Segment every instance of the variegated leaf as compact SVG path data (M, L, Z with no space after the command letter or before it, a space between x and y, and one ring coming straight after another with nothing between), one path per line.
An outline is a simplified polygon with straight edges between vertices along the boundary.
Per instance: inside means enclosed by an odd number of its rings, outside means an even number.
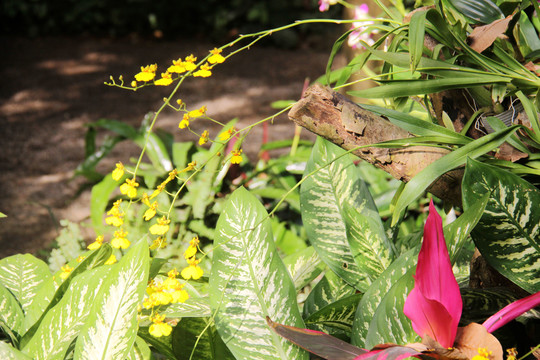
M322 279L317 283L309 294L304 304L303 311L303 317L306 318L319 311L325 307L341 299L346 298L356 293L356 290L333 272L328 269Z
M52 276L46 263L29 254L18 254L0 260L0 283L10 290L19 302L25 315L33 301L38 289L45 281Z
M0 359L5 360L32 360L32 358L26 355L22 352L13 347L13 346L2 341L0 341Z
M391 250L392 246L387 237L378 211L365 207L358 209L346 203L343 210L344 219L347 226L347 232L352 253L356 263L362 272L368 275L370 283L377 279L382 272L389 266L392 260Z
M318 256L313 247L308 247L304 249L285 257L283 261L293 281L296 290L298 291L307 285L321 273L324 268L324 265Z
M406 252L396 259L381 275L370 287L364 294L359 304L353 325L352 338L352 344L366 348L371 348L374 344L367 341L368 333L375 314L387 293L391 290L392 286L398 282L408 271L415 268L416 264L416 258L419 250L419 246ZM400 310L402 314L403 305ZM389 321L387 316L386 321Z
M87 271L75 277L63 297L45 316L41 322L39 327L31 339L22 350L36 359L64 359L66 353L71 343L77 336L92 308L96 296L101 288L104 279L110 270L109 266L105 266L99 268Z
M271 331L266 322L267 315L281 323L302 327L303 323L297 306L295 288L286 269L277 252L273 239L270 222L266 211L260 202L244 188L239 188L231 196L219 218L217 226L209 293L212 311L215 315L215 324L222 339L237 359L307 359L307 353Z
M513 174L504 170L469 159L463 180L463 201L465 209L472 207L485 193L491 193L488 203L481 219L471 234L476 245L489 264L509 279L529 292L534 293L540 290L540 213L539 209L540 199L540 191L528 182Z
M177 360L203 359L208 360L235 360L235 358L221 339L214 326L210 323L210 319L206 318L187 318L181 320L172 333L172 348Z
M133 246L120 262L112 266L96 299L90 314L81 330L75 346L75 359L122 359L128 354L135 340L137 333L137 307L142 300L148 279L149 267L149 252L147 242L142 240Z
M417 342L421 340L413 330L411 320L404 315L403 310L406 298L414 286L414 280L413 275L415 268L410 268L408 272L395 282L382 299L376 310L370 323L365 342L366 348L371 348L378 344L391 343L404 344Z
M103 244L98 250L85 252L82 256L83 260L79 262L76 258L67 263L73 269L64 280L61 276L61 270L56 273L52 277L48 277L37 290L34 299L28 309L25 320L25 328L27 331L21 341L21 347L25 346L34 334L43 318L49 310L53 308L62 298L70 283L73 278L89 269L94 268L104 263L109 257L112 252L112 247L108 244Z
M3 328L5 333L13 332L16 337L20 336L23 329L24 315L23 311L16 298L12 294L4 285L0 284L0 327Z
M195 297L190 294L190 298L186 302L182 303L178 303L170 304L160 309L160 312L170 318L191 317L211 317L211 312L210 305L208 297Z
M150 360L154 357L152 357L152 352L150 348L146 342L141 338L137 337L135 341L134 345L130 351L126 359L129 360Z
M362 294L354 294L339 300L335 301L312 314L307 318L305 320L306 325L309 329L322 331L331 335L341 335L340 338L346 337L349 338L351 337L352 328L358 304L362 297Z
M337 274L360 291L365 291L371 282L370 276L360 269L355 261L349 242L362 241L364 239L348 238L346 222L343 212L345 204L357 209L361 212L366 209L377 211L366 185L360 178L359 174L350 157L344 150L319 137L313 148L311 157L306 166L305 175L305 180L301 187L301 209L304 225L311 243L323 261Z

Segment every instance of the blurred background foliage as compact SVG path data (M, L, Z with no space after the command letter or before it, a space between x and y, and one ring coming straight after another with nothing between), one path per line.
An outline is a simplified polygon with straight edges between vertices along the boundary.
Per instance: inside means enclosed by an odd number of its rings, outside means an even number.
M0 6L0 28L3 34L12 35L38 36L66 34L74 35L79 34L103 36L123 36L132 34L170 38L190 36L195 37L208 37L214 40L223 40L240 34L253 32L285 25L296 20L311 18L337 18L341 15L339 7L332 7L328 12L319 13L317 0L233 0L229 1L215 0L192 1L170 0L120 0L116 1L104 0L3 0ZM271 37L273 42L286 47L295 46L305 36L315 32L324 31L325 27L320 24L295 28L291 31L278 33Z

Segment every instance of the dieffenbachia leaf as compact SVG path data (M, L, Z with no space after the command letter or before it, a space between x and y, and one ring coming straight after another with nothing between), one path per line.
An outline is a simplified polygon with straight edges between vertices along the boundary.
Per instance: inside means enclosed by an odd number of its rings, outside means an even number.
M236 358L263 359L307 359L307 353L271 331L265 320L267 316L286 324L303 327L303 323L297 306L295 289L288 273L276 250L267 213L262 204L243 187L233 193L226 204L217 224L212 269L209 285L210 301L216 327L221 337Z
M0 284L0 328L3 329L6 334L16 337L20 336L23 329L24 315L23 311L16 298L12 294L4 285ZM14 334L9 334L10 331Z
M48 312L40 323L39 327L30 340L23 349L24 352L30 355L37 360L45 359L49 360L56 359L63 360L71 343L77 336L91 310L97 294L101 288L104 279L109 271L109 266L104 266L85 272L74 278L61 300Z
M310 241L322 260L337 274L354 287L361 291L365 291L369 286L375 274L367 273L358 266L358 262L373 260L378 255L372 252L363 254L355 259L350 244L357 242L364 242L365 238L348 237L347 223L350 219L345 216L344 211L346 204L362 213L365 210L377 215L377 209L365 184L360 177L359 173L350 157L344 150L319 137L313 148L311 157L306 166L305 175L305 180L300 189L302 218Z
M172 348L177 360L203 359L208 360L235 360L235 358L221 339L215 328L211 323L210 318L186 318L181 320L172 333Z
M131 248L127 254L116 264L112 266L105 279L100 291L97 295L89 315L78 337L75 348L75 359L120 359L125 357L131 349L137 335L137 307L142 300L148 279L149 267L149 251L146 241L141 240Z
M112 249L109 244L103 244L98 250L88 251L81 256L84 259L80 262L74 259L67 264L73 269L66 278L60 277L62 270L60 270L51 277L48 277L38 289L26 315L25 322L25 329L28 329L21 340L21 347L24 347L32 337L46 314L52 308L61 300L69 286L72 279L78 275L86 271L97 267L104 263L110 256Z
M6 342L0 341L0 358L3 360L32 360L32 358L26 355L22 352Z
M314 287L304 303L303 314L304 318L307 318L327 306L341 299L346 298L355 294L356 290L333 272L331 271L327 271L324 276Z
M52 276L46 263L29 254L18 254L0 260L0 284L4 285L15 297L19 302L24 313L26 313L34 299L38 289L45 281Z
M393 262L370 287L364 294L358 306L357 311L353 325L352 338L352 344L363 347L369 348L381 342L372 342L367 340L368 334L372 321L378 322L375 315L379 307L386 295L397 282L409 271L415 267L419 246L404 253ZM381 309L376 317L383 317ZM400 310L403 317L403 303ZM373 333L371 340L375 335Z
M540 203L540 191L528 182L509 172L470 159L467 164L463 181L463 201L465 209L471 207L483 196L487 193L491 194L482 217L471 234L476 245L489 264L509 279L526 290L532 293L540 291L540 213L537 208Z
M148 344L141 337L137 337L135 341L134 345L128 354L126 358L128 360L149 360L153 359L152 352Z
M354 294L331 303L312 314L307 318L305 320L306 325L309 329L323 331L331 335L350 338L351 336L353 323L359 302L363 295L359 293L358 294Z
M403 310L406 298L414 286L414 281L413 274L415 269L413 267L395 283L390 288L384 295L374 314L369 327L365 342L367 348L372 348L378 344L389 343L393 343L402 344L418 342L419 338L412 328L411 320L404 315Z
M318 256L313 247L308 247L293 254L286 256L283 261L292 279L297 291L307 285L319 275L323 270L325 266Z

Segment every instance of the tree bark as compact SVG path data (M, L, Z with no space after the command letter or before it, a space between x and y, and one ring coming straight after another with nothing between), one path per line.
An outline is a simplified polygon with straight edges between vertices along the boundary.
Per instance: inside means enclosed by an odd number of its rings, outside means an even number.
M289 118L299 125L349 151L359 146L412 137L410 133L391 123L386 119L364 109L340 94L318 84L316 84L306 90L304 96L289 112ZM352 152L362 159L382 169L392 175L396 179L407 182L428 165L446 155L449 151L445 149L425 146L412 146L404 148L381 148L369 147L356 150ZM463 169L456 169L442 176L428 188L429 192L453 205L461 206L461 180L463 173Z

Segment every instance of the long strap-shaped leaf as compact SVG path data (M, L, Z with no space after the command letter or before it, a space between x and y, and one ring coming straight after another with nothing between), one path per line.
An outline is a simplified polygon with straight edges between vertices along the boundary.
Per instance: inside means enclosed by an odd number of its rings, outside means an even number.
M139 241L119 262L112 267L100 291L90 314L77 340L75 351L75 359L123 359L130 350L135 340L137 333L137 307L142 299L148 278L149 264L148 246L145 241Z
M297 306L295 288L283 263L279 257L273 241L270 222L266 211L260 202L243 187L233 193L218 221L216 235L212 269L210 277L210 300L212 309L215 313L215 324L222 339L237 359L279 359L283 360L294 359L307 359L307 353L272 332L264 319L269 316L281 323L302 327L303 323Z
M514 133L520 126L515 125L482 137L460 148L453 151L447 155L430 164L420 172L410 181L405 186L396 204L392 220L392 226L395 225L400 216L407 206L411 203L427 189L427 187L443 174L464 164L468 158L474 159L496 148Z
M491 194L489 200L482 217L471 234L476 245L489 263L504 275L527 291L534 293L540 290L540 212L538 211L540 202L540 191L532 185L518 176L492 166L487 165L469 159L463 181L463 200L465 209L471 207L483 196L487 193Z

